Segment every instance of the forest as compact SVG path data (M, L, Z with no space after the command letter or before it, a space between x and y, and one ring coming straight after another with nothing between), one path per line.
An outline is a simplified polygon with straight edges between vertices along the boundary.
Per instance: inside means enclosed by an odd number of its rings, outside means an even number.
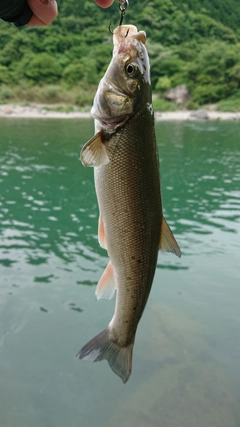
M240 110L240 0L208 0L130 0L130 6L126 13L124 23L133 24L147 33L147 46L150 58L151 68L152 88L155 95L155 109L170 110L178 107L162 98L165 91L178 85L186 85L190 95L187 107L193 109L208 104L217 104L218 109L232 111ZM11 24L0 21L0 102L5 103L10 101L23 102L63 103L71 105L77 105L82 108L91 104L96 88L110 61L112 52L112 36L108 29L110 21L113 28L118 25L120 15L117 0L109 9L101 9L91 0L59 0L59 16L51 26L34 28L26 27L18 29Z

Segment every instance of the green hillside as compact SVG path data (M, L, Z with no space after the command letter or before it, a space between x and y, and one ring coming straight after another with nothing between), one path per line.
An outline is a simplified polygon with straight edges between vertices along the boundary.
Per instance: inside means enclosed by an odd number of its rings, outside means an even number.
M96 87L110 60L112 49L112 37L108 30L109 21L114 28L119 23L119 14L117 2L108 9L102 10L91 0L59 0L59 16L50 27L18 29L11 25L0 21L0 102L6 102L10 99L29 101L76 103L81 106L91 103ZM224 1L220 0L185 0L183 4L178 0L135 0L131 2L125 18L125 23L131 23L146 31L148 39L148 49L150 56L153 91L162 94L167 89L180 84L186 84L190 92L190 107L227 100L230 104L238 101L240 90L240 2L235 0Z
M212 1L206 0L185 0L184 3L192 10L196 13L203 9L211 16L216 20L229 27L236 30L240 27L240 5L239 0L229 0L225 1L221 0L210 0ZM179 6L181 2L179 0L175 0L175 4L179 4Z

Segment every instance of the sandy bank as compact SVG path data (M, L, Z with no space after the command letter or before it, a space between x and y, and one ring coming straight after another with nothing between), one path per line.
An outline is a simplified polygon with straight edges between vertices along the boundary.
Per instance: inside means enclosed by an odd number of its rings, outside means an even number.
M81 111L65 112L55 111L53 106L49 109L42 105L27 105L23 106L11 104L7 104L3 105L0 105L0 117L9 118L26 118L28 119L33 118L37 119L41 118L66 119L82 119L91 118L90 113ZM209 120L240 120L240 112L225 112L201 110L192 111L190 110L183 110L185 111L165 112L155 112L155 117L156 121L184 121Z
M212 120L212 121L216 120L220 120L224 121L229 120L240 120L240 112L221 112L217 111L197 110L195 111L187 110L186 111L166 112L155 112L155 120L158 121L194 121L199 120L203 121Z
M36 119L41 118L57 118L55 119L64 118L91 118L90 113L88 112L84 112L74 111L69 113L65 112L55 111L53 106L46 107L46 105L37 104L20 106L21 105L8 104L0 105L0 117L11 118L32 118Z

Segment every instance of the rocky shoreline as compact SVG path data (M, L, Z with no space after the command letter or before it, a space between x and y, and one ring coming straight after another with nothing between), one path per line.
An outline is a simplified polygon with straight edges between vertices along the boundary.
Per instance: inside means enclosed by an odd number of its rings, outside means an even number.
M0 106L0 117L9 118L25 118L30 119L32 118L37 119L41 118L64 119L80 119L91 118L90 112L79 111L73 108L73 111L69 112L60 111L54 110L54 106L48 107L40 104L24 105L5 104ZM240 120L240 112L223 112L212 110L199 109L201 110L186 110L167 112L155 112L155 121L194 121L199 120L203 121L212 120Z

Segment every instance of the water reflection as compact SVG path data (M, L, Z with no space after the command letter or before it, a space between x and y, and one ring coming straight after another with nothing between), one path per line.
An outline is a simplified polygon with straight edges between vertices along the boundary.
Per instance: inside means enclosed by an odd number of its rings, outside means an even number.
M33 140L33 135L26 137L24 141L19 140L16 128L11 129L12 136L9 142L9 127L1 134L2 154L0 167L2 176L1 207L1 221L2 249L23 249L26 257L26 262L36 264L36 259L42 263L47 262L52 253L66 262L75 262L80 253L83 258L95 262L95 258L92 254L92 244L96 239L96 227L97 207L90 171L81 167L78 160L80 145L78 140L65 144L63 140L56 146L50 126L49 141L44 141L45 133L43 138ZM89 203L86 210L85 197L88 197ZM91 250L87 250L90 242Z
M67 262L74 262L79 254L85 259L94 262L93 250L98 252L96 236L96 221L98 212L92 179L92 171L81 166L77 159L79 150L80 142L67 142L68 151L63 142L59 142L57 152L51 129L48 142L43 138L32 143L32 138L19 143L16 128L10 142L7 133L2 135L1 173L2 177L1 204L2 248L29 248L32 253L27 253L27 262L31 263L33 250L42 251L44 254L54 252L56 256ZM238 151L234 151L237 142L233 138L226 143L222 136L227 130L219 134L218 128L210 124L181 124L171 127L172 133L169 137L170 127L166 124L162 123L157 126L158 133L165 135L164 142L160 144L160 153L162 168L162 187L165 211L174 231L178 234L193 232L195 236L215 233L215 228L232 233L238 232L240 202L238 185L240 176ZM46 256L39 255L41 260L47 260Z
M160 148L160 156L162 160L162 180L168 185L163 187L164 204L169 222L180 236L184 234L184 239L179 238L184 254L199 253L225 253L229 248L238 245L236 237L239 232L240 210L240 193L239 189L240 171L239 167L240 153L238 149L237 124L221 123L217 125L188 123L184 124L176 123L171 130L167 123L162 123L157 126L166 139ZM235 235L231 241L229 233Z
M91 169L83 168L78 159L80 148L92 135L92 123L75 121L43 121L0 120L1 136L0 177L0 373L4 393L0 394L1 427L19 425L40 427L44 424L77 427L81 424L99 427L110 425L142 426L167 425L230 427L239 425L240 416L235 402L240 393L238 368L240 353L239 331L240 315L239 261L240 203L239 183L240 179L239 123L158 123L157 130L159 144L164 212L182 249L183 257L179 260L171 254L160 254L155 279L148 306L141 321L137 336L131 380L124 389L104 362L91 366L76 362L73 357L82 345L108 323L113 313L114 301L95 301L94 288L107 263L106 252L99 247L97 236L98 211Z

